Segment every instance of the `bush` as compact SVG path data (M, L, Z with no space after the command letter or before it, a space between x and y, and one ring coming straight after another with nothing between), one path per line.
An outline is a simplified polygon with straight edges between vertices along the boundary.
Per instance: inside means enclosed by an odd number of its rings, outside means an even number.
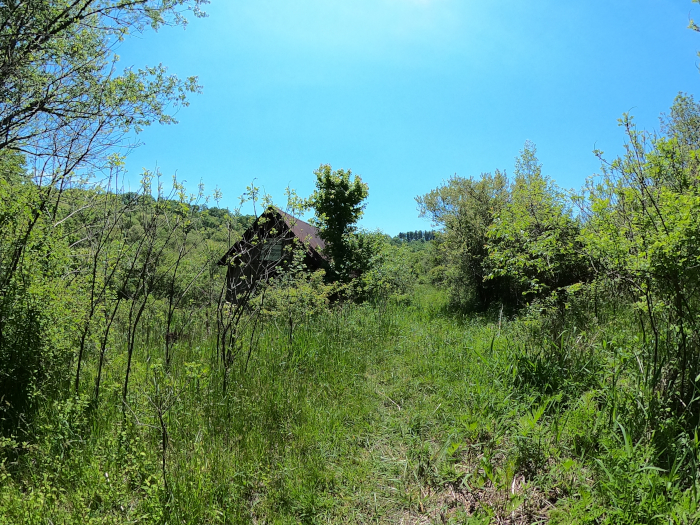
M376 233L362 233L363 239L360 244L371 246L367 259L363 263L363 272L353 281L354 295L360 300L385 300L391 297L400 296L405 296L411 293L418 279L420 268L421 254L412 249L409 245L392 245L386 236Z
M444 232L436 246L435 266L445 268L430 275L432 279L442 281L448 289L453 308L485 310L501 296L502 278L485 279L490 273L486 264L487 256L487 232L496 217L508 200L508 181L504 174L497 171L495 174L483 174L477 179L454 176L433 191L416 198L421 216L428 216L435 225L442 225Z
M296 326L323 311L327 309L333 286L324 283L325 271L320 270L311 273L301 272L285 274L276 279L272 280L261 294L250 300L254 307L261 307L260 311L263 318L276 324L279 329L288 331L288 336L291 341Z
M568 196L563 192L548 178L542 175L534 144L528 142L516 162L516 176L510 191L510 198L497 215L487 232L489 273L487 279L498 277L506 278L511 288L500 298L505 302L515 305L528 303L539 298L544 298L562 288L589 280L590 273L579 236L580 226L573 216Z
M68 375L71 355L70 332L78 315L75 310L78 301L63 278L68 260L67 244L53 225L48 211L50 194L49 190L22 179L16 171L22 168L6 155L0 159L0 170L5 170L0 179L0 298L0 430L16 430L23 424L29 423L38 397L48 396L65 382ZM14 173L15 177L8 176L7 170Z

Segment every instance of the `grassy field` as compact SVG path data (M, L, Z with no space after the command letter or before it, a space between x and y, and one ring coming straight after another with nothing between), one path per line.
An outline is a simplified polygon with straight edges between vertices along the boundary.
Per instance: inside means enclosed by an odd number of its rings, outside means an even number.
M595 337L570 330L555 342L533 343L532 327L525 322L447 315L441 293L425 288L410 301L337 308L298 326L290 343L286 329L271 322L260 331L246 372L242 355L224 394L214 341L203 331L177 343L172 368L164 368L159 347L142 346L137 353L128 407L120 403L123 356L115 352L110 362L99 409L79 397L66 401L45 401L35 422L37 440L28 443L4 438L0 482L0 523L213 523L692 523L698 520L696 486L688 484L684 469L697 469L697 438L679 449L670 465L662 462L670 453L655 448L654 433L633 429L635 385L628 382L625 370L634 365L633 355L625 358L623 330L612 325L609 340L603 330Z

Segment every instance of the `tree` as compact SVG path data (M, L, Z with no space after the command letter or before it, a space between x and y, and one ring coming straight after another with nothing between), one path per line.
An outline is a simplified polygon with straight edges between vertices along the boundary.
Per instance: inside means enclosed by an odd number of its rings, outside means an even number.
M167 111L170 105L186 105L186 93L198 90L195 77L182 82L176 76L166 76L164 66L135 71L127 69L120 75L116 73L115 45L130 33L169 24L185 24L183 11L190 8L196 16L202 15L200 8L207 0L14 0L0 3L0 151L17 151L23 153L37 186L24 203L29 219L14 232L16 242L10 242L0 254L0 294L4 292L16 272L35 228L45 214L55 220L63 189L75 183L76 171L103 160L115 166L114 158L110 154L126 132L140 129L154 121L165 123L175 122Z
M435 226L443 226L445 234L442 242L439 247L441 263L453 306L485 308L494 300L498 299L499 280L484 281L489 272L486 266L487 250L487 231L508 199L508 181L503 173L496 171L496 174L484 174L478 179L454 176L437 188L422 196L416 197L420 216L430 218Z
M97 316L100 290L107 292L95 270L67 266L68 238L72 236L69 217L61 216L62 199L70 197L67 188L81 187L93 169L106 168L118 169L121 161L113 155L127 133L154 123L174 123L170 110L187 104L186 94L200 90L194 77L182 81L161 66L117 72L116 45L130 34L169 25L183 25L188 9L197 17L208 0L5 0L0 7L0 366L9 373L0 378L0 397L14 402L6 419L30 420L15 397L27 399L26 392L39 392L47 385L55 388L66 377L74 326L85 321L80 348L84 346L93 318ZM86 234L71 244L72 254L94 241L101 247L93 261L102 260L102 241ZM86 308L76 290L84 279L89 280L83 289L98 290ZM75 207L74 212L95 206L99 189ZM64 331L49 328L61 325L71 327ZM102 230L111 231L105 222Z
M603 172L599 183L589 186L584 233L585 245L599 278L613 284L619 296L631 299L639 315L643 340L642 362L652 401L663 399L682 415L691 430L700 422L700 408L697 395L700 379L700 320L697 313L700 309L700 252L698 218L700 214L700 158L697 140L700 135L700 106L690 97L679 94L668 117L663 120L664 137L638 131L628 115L621 120L628 138L624 155L612 162L603 162Z
M364 202L368 195L368 186L360 177L342 169L334 171L330 165L322 164L314 173L316 177L316 189L309 199L308 204L316 212L315 223L319 229L319 234L326 244L325 253L330 256L333 262L335 271L342 275L347 276L350 247L349 237L356 231L356 222L362 217L365 206Z
M64 175L120 142L126 132L139 129L154 122L168 123L176 122L168 112L169 106L186 105L186 93L197 91L199 87L194 76L183 81L168 74L162 65L137 70L127 69L118 74L116 47L129 33L155 29L165 25L181 25L185 23L184 12L189 9L197 16L202 16L201 6L209 0L12 0L0 3L0 149L14 149L49 161L48 165L62 164Z
M515 166L515 179L510 191L509 200L499 213L487 233L489 254L488 259L491 271L488 277L503 276L510 281L512 296L503 298L519 303L525 295L528 301L536 297L543 297L560 288L587 280L589 271L579 239L580 225L573 217L569 197L554 184L552 180L542 174L542 166L537 158L535 145L527 140Z

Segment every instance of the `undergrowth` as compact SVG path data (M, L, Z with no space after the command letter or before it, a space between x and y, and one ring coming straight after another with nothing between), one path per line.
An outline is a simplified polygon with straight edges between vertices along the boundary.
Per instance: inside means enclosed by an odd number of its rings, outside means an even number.
M159 346L142 344L134 358L132 387L126 407L121 402L121 375L126 357L115 353L106 370L101 401L95 407L88 390L68 399L43 399L29 433L3 438L0 468L0 524L116 523L694 523L699 519L697 474L700 447L697 433L675 426L673 413L644 414L641 401L651 395L638 380L635 355L642 343L623 313L598 321L597 328L564 323L555 337L543 318L461 317L449 312L444 295L431 288L421 288L413 298L373 305L335 307L299 325L292 336L269 322L258 333L248 367L233 367L225 393L214 340L203 331L176 343L170 367L163 363Z

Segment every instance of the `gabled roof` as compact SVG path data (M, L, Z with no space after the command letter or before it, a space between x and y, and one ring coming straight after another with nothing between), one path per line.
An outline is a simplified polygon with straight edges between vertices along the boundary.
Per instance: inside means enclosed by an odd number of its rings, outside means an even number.
M275 209L282 217L287 225L294 234L297 237L311 248L319 252L325 248L325 242L320 237L316 227L297 218L277 208Z
M322 251L325 247L325 242L320 237L318 233L318 229L314 226L283 211L278 208L270 206L264 213L260 215L248 229L243 234L242 238L231 246L218 262L219 266L227 264L227 258L238 252L245 251L244 245L249 242L254 236L259 223L259 219L272 213L277 215L278 219L282 219L288 230L306 246L308 251L315 257L325 258Z

